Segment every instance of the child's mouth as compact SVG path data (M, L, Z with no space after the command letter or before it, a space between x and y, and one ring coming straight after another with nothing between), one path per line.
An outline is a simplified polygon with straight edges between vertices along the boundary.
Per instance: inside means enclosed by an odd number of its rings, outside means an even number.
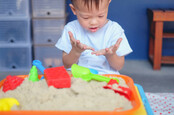
M91 27L93 28L89 28L91 32L96 32L98 29L98 27Z

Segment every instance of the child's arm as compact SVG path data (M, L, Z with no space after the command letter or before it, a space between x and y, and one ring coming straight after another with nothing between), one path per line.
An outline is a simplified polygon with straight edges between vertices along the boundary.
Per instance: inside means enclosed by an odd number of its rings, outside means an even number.
M111 67L115 69L115 70L119 70L117 71L121 70L124 65L124 56L119 56L115 53L117 50L122 40L122 38L119 38L115 44L115 45L112 46L108 48L107 48L97 51L91 53L94 54L98 56L100 55L104 55L107 59Z
M111 56L106 56L107 59L111 67L115 69L115 70L119 70L118 71L122 69L124 65L124 56L118 56L115 54Z
M66 68L70 68L72 64L77 63L80 56L83 51L88 50L93 50L94 52L94 48L88 46L84 44L80 43L80 41L75 39L72 33L70 32L68 32L70 39L72 47L72 48L69 54L68 54L64 52L63 53L62 59L63 57L62 61L63 59L63 63L65 67Z

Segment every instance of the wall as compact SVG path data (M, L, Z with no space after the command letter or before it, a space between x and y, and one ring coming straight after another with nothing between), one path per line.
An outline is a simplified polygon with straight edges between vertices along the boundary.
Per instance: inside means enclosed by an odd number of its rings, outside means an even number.
M149 32L149 28L146 10L148 9L146 8L173 8L174 10L174 0L112 0L111 4L110 5L108 15L108 19L110 19L119 23L123 28L130 44L134 52L125 57L128 59L137 59L144 60L148 59L148 43L149 41L148 36ZM173 55L174 57L174 39L172 40L166 39L165 41L164 39L163 51L163 55ZM69 7L70 0L67 0L67 12L69 13L68 18L68 22L77 18L73 15ZM170 31L174 30L174 23L172 22L168 22L164 24L165 29L163 30L170 30Z

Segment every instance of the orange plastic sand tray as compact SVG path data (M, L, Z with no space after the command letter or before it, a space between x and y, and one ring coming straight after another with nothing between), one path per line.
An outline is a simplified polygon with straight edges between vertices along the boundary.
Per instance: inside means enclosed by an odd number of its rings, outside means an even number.
M110 77L108 76L113 77L120 77L124 79L127 85L128 85L132 92L131 98L130 100L132 104L133 108L129 110L125 111L8 111L4 112L0 111L0 115L138 115L137 113L139 112L141 108L140 105L141 107L141 102L139 101L141 101L138 97L138 95L136 91L136 86L135 88L134 83L132 79L132 78L129 77L124 75L123 75L108 74L103 76ZM19 77L27 77L27 75L19 75ZM2 83L3 85L3 79L0 83L0 88ZM117 109L118 108L114 109L117 110Z

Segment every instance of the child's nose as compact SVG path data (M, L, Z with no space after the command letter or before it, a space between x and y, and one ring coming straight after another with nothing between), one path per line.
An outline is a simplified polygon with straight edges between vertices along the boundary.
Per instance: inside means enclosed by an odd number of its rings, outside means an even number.
M94 19L91 19L90 24L91 25L96 25L98 22L96 18L92 18Z

